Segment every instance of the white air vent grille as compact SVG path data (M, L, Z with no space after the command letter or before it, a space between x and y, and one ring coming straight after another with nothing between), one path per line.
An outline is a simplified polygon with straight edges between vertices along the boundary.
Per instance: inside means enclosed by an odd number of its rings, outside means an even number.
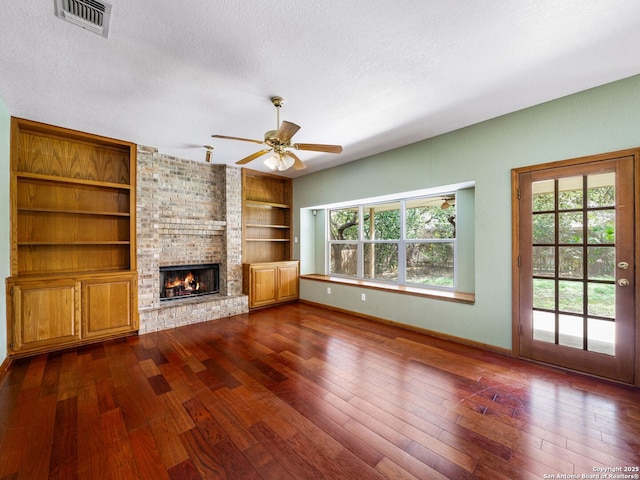
M108 36L111 12L111 5L97 0L56 0L57 6L57 16L61 18L107 38Z

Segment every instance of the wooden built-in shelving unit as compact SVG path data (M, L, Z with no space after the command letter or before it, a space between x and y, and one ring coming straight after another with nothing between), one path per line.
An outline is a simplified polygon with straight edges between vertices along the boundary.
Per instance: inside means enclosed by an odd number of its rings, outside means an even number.
M255 308L298 299L298 262L291 261L292 247L292 181L288 178L247 169L243 169L243 255L244 259L243 280L243 291L249 295L249 307Z
M23 119L12 118L11 166L11 276L7 281L7 290L12 299L9 306L9 352L16 353L47 350L82 341L87 338L100 338L137 330L137 303L135 191L136 146L131 143L43 124ZM97 298L105 303L97 307Z

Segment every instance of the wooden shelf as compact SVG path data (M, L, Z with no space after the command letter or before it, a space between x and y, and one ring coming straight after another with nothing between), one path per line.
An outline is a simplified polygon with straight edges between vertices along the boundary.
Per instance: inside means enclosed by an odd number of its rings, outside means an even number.
M49 246L58 245L62 246L67 245L128 245L132 242L128 241L75 241L71 242L36 241L32 242L18 242L18 246Z
M261 239L247 238L249 239L245 239L245 241L250 242L288 242L291 240L287 239L283 239L269 238Z
M251 200L247 200L244 205L248 207L265 208L272 208L289 209L291 205L270 202Z
M29 212L48 213L52 213L85 215L108 216L126 217L130 217L132 215L130 213L120 212L102 211L80 210L68 210L64 209L44 208L18 207L17 212Z
M265 228L284 229L289 229L290 227L291 226L285 225L275 225L255 224L246 224L247 227Z
M68 178L63 176L59 176L43 174L24 172L16 172L16 177L21 178L38 180L50 182L55 182L57 185L62 183L80 185L87 185L108 188L127 190L131 189L130 185L118 183L79 179L73 178Z

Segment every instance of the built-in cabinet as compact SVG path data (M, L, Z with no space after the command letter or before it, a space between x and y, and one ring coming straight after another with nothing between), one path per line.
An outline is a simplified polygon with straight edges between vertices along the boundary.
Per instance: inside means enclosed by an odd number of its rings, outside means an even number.
M249 296L249 308L257 308L298 299L298 288L299 268L298 261L291 261L292 247L292 181L288 178L247 169L243 169L242 186L243 212L243 292Z
M296 261L280 262L245 264L243 266L243 283L245 293L249 296L249 308L258 308L296 300L298 297L299 263Z
M11 142L11 277L7 279L9 353L14 354L37 352L133 332L138 329L135 227L135 181L136 149L134 144L21 119L12 118Z

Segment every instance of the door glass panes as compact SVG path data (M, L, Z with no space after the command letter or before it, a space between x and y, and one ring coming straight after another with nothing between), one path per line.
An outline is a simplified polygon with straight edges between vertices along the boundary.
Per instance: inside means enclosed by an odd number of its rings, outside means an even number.
M538 311L533 311L533 336L534 340L542 341L551 343L555 343L555 314L550 312Z
M576 177L560 178L558 181L558 209L562 210L581 209L583 205L583 176L578 176Z
M550 280L534 278L533 281L533 308L540 309L555 310L555 280Z
M555 240L555 214L533 214L533 244L553 244Z
M453 243L448 242L444 243L406 243L406 282L411 283L439 286L447 286L452 287L454 282L453 260L454 258Z
M614 318L615 314L615 283L596 283L590 282L587 284L588 306L588 313L589 315Z
M590 318L588 320L588 328L587 349L590 351L611 355L615 355L615 322L591 318Z
M584 275L583 272L583 253L584 249L581 247L558 247L559 257L559 269L558 274L560 278L567 278L582 279Z
M533 247L533 274L536 276L540 276L553 277L555 274L555 247Z
M615 212L612 208L606 210L590 211L588 214L588 244L611 244L615 243Z
M615 173L613 172L595 175L590 175L587 177L588 191L588 205L590 208L603 207L611 207L615 205Z
M561 345L579 349L583 349L584 341L584 329L583 318L580 316L566 315L559 315L559 326L558 331L559 335L558 342Z
M558 303L558 309L564 312L583 313L583 302L584 296L583 287L583 283L578 281L566 281L560 280L558 283L559 294Z
M348 209L330 210L329 213L330 240L359 240L358 213L358 208L346 208Z
M533 183L532 243L533 303L533 339L610 354L614 351L616 275L615 228L616 217L615 204L615 177L612 172L598 175L568 177ZM584 192L585 183L587 187L586 199Z
M331 244L330 249L330 273L342 275L356 276L357 272L357 244Z
M615 278L615 247L599 246L591 246L587 248L588 260L588 278L592 280L606 280L613 281Z
M367 278L391 281L398 281L398 243L364 243L363 247L364 255L364 277Z
M554 180L546 180L544 181L534 182L532 185L532 193L533 191L532 200L533 212L553 211L555 208L555 185Z
M564 243L579 244L583 243L583 212L564 212L558 214L559 232L559 242Z
M400 238L400 226L401 222L400 213L400 206L399 201L387 204L369 205L363 207L363 238L369 240L395 240Z

